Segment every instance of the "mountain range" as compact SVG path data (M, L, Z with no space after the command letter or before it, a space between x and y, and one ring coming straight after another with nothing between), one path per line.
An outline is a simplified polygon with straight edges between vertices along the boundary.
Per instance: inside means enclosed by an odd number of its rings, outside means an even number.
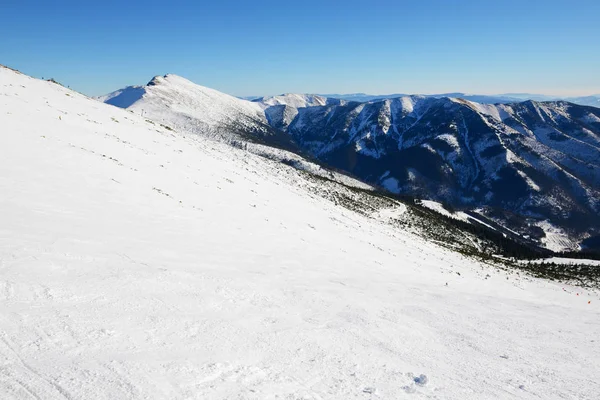
M506 104L520 102L528 100L539 101L565 101L581 105L600 107L600 94L585 96L559 96L545 95L526 93L511 93L492 95L471 94L460 92L451 92L449 93L418 95L422 97L445 98L443 97L460 98L478 103L495 104ZM410 94L402 94L374 95L362 93L352 93L348 94L321 94L311 95L330 99L334 99L350 101L367 102L410 96ZM241 99L253 101L259 101L273 97L281 97L279 96L246 96ZM284 94L283 96L293 96L293 94Z
M519 101L506 104L487 104L473 101L459 93L452 93L450 97L412 95L381 99L366 98L355 95L342 99L335 96L292 94L259 98L249 102L195 84L176 75L156 76L144 87L129 87L99 98L101 101L139 113L154 121L184 132L211 136L228 141L249 140L286 147L397 195L407 195L440 202L448 208L472 212L553 250L575 250L593 243L600 230L600 109L564 101Z

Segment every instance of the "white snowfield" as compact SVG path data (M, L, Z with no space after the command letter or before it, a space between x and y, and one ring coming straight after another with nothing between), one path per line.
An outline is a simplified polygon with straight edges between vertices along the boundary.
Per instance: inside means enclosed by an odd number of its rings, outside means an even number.
M99 103L52 83L39 81L0 67L0 398L5 399L493 399L599 399L600 389L600 301L596 293L498 270L443 249L383 222L393 211L374 218L363 217L313 194L300 171L225 145L168 131L130 112Z
M445 209L441 203L429 200L418 200L423 206L432 210L438 213L447 217L459 220L465 222L469 222L470 216L465 213L460 211L456 212L451 212Z

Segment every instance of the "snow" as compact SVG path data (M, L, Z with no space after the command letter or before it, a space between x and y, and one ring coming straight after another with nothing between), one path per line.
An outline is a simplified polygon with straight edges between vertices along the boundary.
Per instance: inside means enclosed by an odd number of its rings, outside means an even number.
M479 113L490 116L491 117L498 122L501 122L503 119L499 108L500 107L492 104L483 104L471 101L465 100L466 103L473 109Z
M539 192L541 191L541 188L524 172L520 170L516 170L516 171L520 177L521 176L524 179L528 186L529 187L533 190Z
M463 212L455 212L453 213L445 209L442 204L434 201L428 200L420 200L421 205L438 213L447 217L459 220L466 222L470 222L469 221L470 216Z
M392 219L398 219L407 212L407 206L401 203L397 203L395 207L391 208L382 209L377 212L376 217L383 220Z
M260 98L253 101L259 104L264 108L279 105L285 105L296 108L300 108L320 106L324 106L330 103L333 100L322 96L317 95L299 94L288 93L280 95ZM344 104L347 102L336 99L335 103Z
M294 153L284 150L259 144L251 143L246 143L245 150L254 154L266 157L272 160L276 160L280 162L293 162L296 169L309 172L313 175L322 177L335 182L343 184L345 186L365 190L374 190L373 186L367 184L349 176L333 171L325 169L318 165L305 159Z
M501 271L437 246L378 218L361 216L311 193L302 172L243 150L166 129L134 113L105 105L52 83L42 82L0 67L0 317L0 399L131 399L154 398L183 399L323 399L406 398L411 394L423 398L567 398L594 399L600 391L599 295L578 287L579 297L562 289L562 285Z
M475 217L470 214L468 214L461 212L457 212L454 214L463 214L469 220L477 222L479 224L483 225L492 230L498 230L495 228L491 225L485 222L480 219ZM512 231L514 233L518 235L516 232ZM510 231L509 229L505 228L506 229Z
M235 135L231 132L242 123L244 129L259 131L266 129L267 121L264 111L259 104L234 97L209 88L198 85L180 76L170 74L168 75L154 77L150 83L143 88L144 94L137 100L126 108L137 114L152 118L155 122L163 124L176 129L182 129L190 133L200 133L207 135L220 136L224 134L230 138Z
M415 97L411 96L405 96L400 98L401 103L403 111L407 113L412 113L414 110L417 99Z
M580 248L578 244L570 238L568 234L561 228L553 225L550 221L546 220L537 222L535 225L539 227L544 231L545 237L541 239L543 245L550 250L558 252L563 251L579 250Z
M588 114L581 118L581 120L587 123L600 123L600 118L597 116L591 113Z
M547 219L559 227L567 223L560 217L575 211L591 217L599 213L600 197L597 188L600 183L599 142L593 126L594 111L561 102L554 103L482 104L460 98L437 99L430 97L404 96L337 108L333 106L302 108L292 121L282 118L284 106L272 107L274 126L287 132L308 153L326 162L334 162L366 180L382 183L384 179L376 176L389 169L396 171L386 178L402 179L402 171L385 165L396 152L420 147L435 156L440 175L434 179L438 186L425 184L432 181L421 174L429 167L409 157L401 163L416 168L407 174L407 184L401 188L405 194L446 200L458 207L492 206L509 212L497 220L502 224L508 224L509 215ZM569 226L568 235L575 241L587 236L593 224L583 219ZM363 160L359 166L339 156L347 151L359 153L375 160ZM499 189L512 179L513 174L518 174L529 188L523 192L520 187ZM305 95L286 95L288 104L298 97L304 103ZM397 193L395 181L388 179L387 184ZM533 231L528 233L539 246L537 235ZM540 125L538 116L547 122ZM496 188L506 193L495 193Z
M449 134L442 134L437 136L436 135L436 139L439 139L444 141L454 149L455 151L460 152L460 146L458 142L458 140L455 135Z
M424 143L419 146L425 149L434 154L437 154L436 150L429 144L428 143Z
M462 211L458 211L452 212L446 210L442 204L434 201L428 200L418 200L422 205L444 216L465 222L471 223L473 221L488 228L492 230L498 230L491 225L472 215ZM477 212L477 210L474 211Z
M380 157L380 153L378 152L377 148L371 148L367 147L366 141L371 137L368 133L364 138L355 142L355 148L356 152L376 159Z

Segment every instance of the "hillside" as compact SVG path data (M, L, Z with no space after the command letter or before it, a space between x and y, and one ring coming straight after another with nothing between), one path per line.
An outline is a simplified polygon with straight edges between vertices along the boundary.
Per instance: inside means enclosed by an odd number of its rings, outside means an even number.
M255 138L276 137L278 133L269 126L263 110L258 104L238 99L215 90L197 85L181 77L169 74L164 76L155 76L146 86L131 86L97 98L99 100L121 108L127 108L137 114L144 116L150 116L153 120L173 129L185 128L188 133L201 133L206 136L219 137L226 140L233 140L240 135L244 136L249 133Z
M563 102L526 102L503 105L486 105L455 98L436 98L417 96L407 96L383 101L297 108L289 105L278 105L266 109L270 124L289 133L300 148L326 163L393 192L444 202L454 207L478 212L525 236L534 238L553 250L578 249L581 241L600 232L600 109Z
M593 343L600 329L599 296L594 291L531 277L468 257L422 238L409 206L382 198L381 209L365 203L361 211L339 206L338 201L352 199L355 207L365 186L331 173L330 180L291 167L272 158L286 154L263 148L270 158L164 127L132 112L105 105L53 83L36 80L0 66L0 192L0 270L0 355L3 361L0 397L8 399L231 398L265 399L284 398L326 399L401 398L415 395L424 398L594 398L600 390L600 348ZM289 154L290 162L303 162Z

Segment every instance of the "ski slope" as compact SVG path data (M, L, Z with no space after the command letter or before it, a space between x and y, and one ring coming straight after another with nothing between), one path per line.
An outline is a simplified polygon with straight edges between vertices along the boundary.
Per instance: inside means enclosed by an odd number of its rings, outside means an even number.
M304 174L287 166L217 142L171 131L136 114L94 101L53 83L40 81L0 67L0 322L0 399L396 399L409 398L452 399L597 399L600 392L600 301L597 293L503 271L453 253L385 223L387 217L404 211L402 207L369 219L311 193Z

